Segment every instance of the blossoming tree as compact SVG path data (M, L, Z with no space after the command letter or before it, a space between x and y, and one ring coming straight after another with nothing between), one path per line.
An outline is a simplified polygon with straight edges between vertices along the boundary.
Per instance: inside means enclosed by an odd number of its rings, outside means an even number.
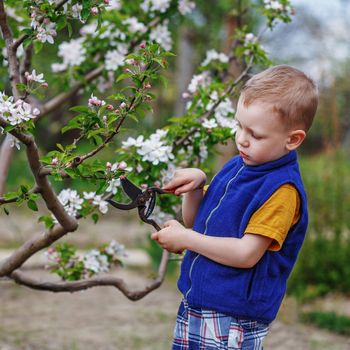
M177 166L202 166L216 145L234 137L235 124L232 98L254 64L267 65L269 61L259 41L260 36L250 32L248 26L237 26L230 51L226 54L210 48L183 95L187 102L185 115L180 118L169 118L166 126L149 134L127 134L122 128L126 120L138 120L151 111L150 103L156 98L152 92L152 86L162 79L172 47L172 34L169 29L174 21L197 10L195 2L188 0L137 0L133 1L107 0L24 0L19 7L16 0L0 0L1 54L2 70L8 72L8 86L0 95L0 123L3 140L0 155L0 187L3 191L11 151L24 147L33 177L32 187L21 184L16 192L3 193L0 202L7 214L11 209L11 203L26 204L34 213L38 211L37 200L42 199L49 213L36 218L45 225L46 232L34 235L0 263L0 276L35 289L72 292L100 285L114 285L132 300L138 300L162 284L169 256L164 250L156 278L140 290L131 290L122 279L105 274L113 264L120 262L124 247L113 241L101 248L91 250L82 257L76 255L75 248L66 244L50 246L71 231L77 231L79 219L89 217L95 222L108 211L108 199L114 197L118 200L124 200L120 185L120 176L125 175L142 188L161 186L171 178ZM74 130L74 136L67 145L59 144L47 154L42 154L37 145L36 125L39 119L44 118L84 90L90 96L82 105L70 107L75 114L62 129L63 133ZM53 44L61 32L68 33L69 39L58 44L57 60L51 63L52 76L62 84L62 91L45 101L39 92L49 86L40 68L32 69L32 56L43 54L45 47ZM240 1L236 16L242 16L254 6L266 20L266 27L272 29L277 20L288 22L293 11L288 0L266 0L262 1ZM41 282L21 270L22 263L44 248L52 269L61 278L55 282ZM67 188L56 194L52 182L68 178L79 179L95 187L94 191L79 193L75 189ZM156 219L172 217L178 208L178 199L173 196L163 196ZM99 160L99 154L112 144L118 145L115 157L106 163ZM241 71L235 77L229 72L232 62L240 63ZM108 86L111 94L108 98L101 97Z

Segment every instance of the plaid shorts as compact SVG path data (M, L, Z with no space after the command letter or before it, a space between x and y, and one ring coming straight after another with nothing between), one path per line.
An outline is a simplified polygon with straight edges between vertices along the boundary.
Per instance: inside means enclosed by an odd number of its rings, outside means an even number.
M269 329L269 325L255 321L236 318L220 313L213 311L193 308L189 307L185 299L181 302L178 313L176 325L174 331L172 350L214 350L218 349L227 350L262 350L263 341Z

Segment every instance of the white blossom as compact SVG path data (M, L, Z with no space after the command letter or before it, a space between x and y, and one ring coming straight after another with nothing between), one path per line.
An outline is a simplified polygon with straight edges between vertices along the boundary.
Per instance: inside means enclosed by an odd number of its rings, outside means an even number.
M113 256L116 255L122 256L126 256L125 250L125 246L114 240L112 240L109 245L105 248L106 253Z
M194 93L200 88L198 87L205 87L209 85L210 83L210 79L209 72L205 71L200 74L196 75L193 76L191 81L188 87L188 91L193 94Z
M191 13L194 9L196 5L195 4L193 1L185 0L180 0L178 4L178 7L179 11L182 15L186 15Z
M85 36L90 35L94 37L97 35L97 31L96 33L97 28L97 24L96 22L92 22L94 23L87 24L82 27L79 31L80 35Z
M174 155L172 153L172 146L166 144L166 140L160 140L166 135L166 131L162 130L158 130L158 131L150 136L150 138L145 140L142 145L138 148L137 153L142 156L143 156L142 160L151 162L153 165L157 165L161 162L168 163L170 159L174 159Z
M208 65L211 61L216 60L222 63L228 63L229 59L229 58L226 54L222 53L218 53L216 50L212 49L212 50L207 51L205 60L203 61L201 65L204 66Z
M213 118L209 119L211 120L205 119L204 119L203 123L202 121L202 125L204 128L211 129L216 128L218 125L215 119Z
M63 189L58 196L58 198L61 203L68 214L73 217L77 215L77 211L82 208L82 204L84 200L80 197L76 190L74 190L67 188L69 189Z
M206 160L208 156L208 149L205 143L203 142L201 142L200 147L199 157L200 157L202 161Z
M108 202L104 200L103 200L101 195L96 195L94 199L93 200L93 205L98 206L99 210L102 214L106 214L108 210Z
M71 7L72 12L72 16L75 18L79 18L81 21L81 12L83 8L84 7L80 4L76 4Z
M120 10L122 5L121 6L121 1L119 0L109 0L109 3L106 8L112 10Z
M12 135L10 135L10 146L11 148L16 147L19 151L20 149L20 142L17 138Z
M172 42L171 35L170 31L168 30L167 21L164 21L164 22L153 29L150 34L150 40L154 41L164 48L164 50L168 51L171 50L172 46Z
M37 28L37 31L36 38L43 43L48 42L51 44L54 44L54 41L53 36L54 38L57 34L55 27L56 29L56 24L49 21L47 24L44 20L44 24L41 26Z
M127 140L122 142L122 147L124 148L128 148L133 146L137 147L141 147L144 141L144 137L145 136L141 135L136 138L138 139L131 138L133 137L128 137L128 139Z
M254 43L258 40L256 36L252 33L247 33L245 36L245 44L243 45L247 45L249 43Z
M127 46L122 44L117 47L117 49L113 50L107 52L105 58L105 68L108 70L117 70L120 66L124 65L124 60L127 53Z
M119 178L114 178L108 182L108 186L106 190L106 192L110 192L111 193L116 194L121 183Z
M105 105L106 103L105 101L100 99L93 95L93 93L92 92L91 96L88 101L88 106L91 107L100 107Z
M161 172L161 177L162 175L161 182L164 184L166 184L171 181L175 174L176 168L175 164L173 163L169 163L167 169L162 169Z
M93 249L85 254L83 260L85 268L94 272L95 273L107 272L109 268L109 264L106 255L100 253L97 249Z
M140 5L141 9L145 12L153 12L158 11L162 13L163 13L169 8L171 1L172 0L144 0L142 4Z
M83 192L83 195L84 199L89 200L93 200L95 198L96 194L95 192Z
M33 119L40 114L39 109L30 107L31 105L20 99L15 102L12 96L8 97L3 93L0 92L0 117L1 117L12 125L17 125L28 120Z
M27 81L33 81L39 83L45 83L44 76L44 74L43 73L37 74L35 69L34 68L30 74L28 73L26 76Z
M130 17L121 22L123 23L123 24L128 26L128 28L129 32L134 33L141 32L139 33L144 33L147 31L147 27L141 22L140 23L136 17Z
M71 67L79 65L86 60L86 50L83 46L83 38L79 38L77 39L73 39L68 42L62 42L59 46L58 56L62 57L63 61L61 64L57 63L52 64L51 67L54 72L58 72L63 71Z

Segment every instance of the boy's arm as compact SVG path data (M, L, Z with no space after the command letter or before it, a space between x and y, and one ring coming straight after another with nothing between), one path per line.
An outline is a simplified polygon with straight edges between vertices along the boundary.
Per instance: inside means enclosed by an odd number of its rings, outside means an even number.
M178 196L184 194L182 206L182 214L184 223L186 227L192 227L193 225L196 214L203 197L203 188L205 184L206 180L206 176L204 172L199 169L195 168L177 169L173 178L167 185L162 188L165 190L171 191Z
M197 189L192 191L184 194L182 202L182 216L185 227L189 228L193 227L194 222L198 209L203 198L203 188L199 188Z
M246 233L242 238L220 237L207 236L186 228L175 220L171 220L165 223L165 228L153 234L152 239L156 240L163 248L171 252L177 253L187 249L202 255L216 262L229 266L240 268L251 268L259 261L272 242L271 238L253 234Z

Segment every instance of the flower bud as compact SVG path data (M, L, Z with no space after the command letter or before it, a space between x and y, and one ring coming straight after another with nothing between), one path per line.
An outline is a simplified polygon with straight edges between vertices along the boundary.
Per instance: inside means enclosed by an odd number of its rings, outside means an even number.
M54 166L58 165L59 160L58 160L57 156L56 158L53 158L51 162L51 165Z
M114 109L113 105L109 104L107 105L107 109L111 111L112 110Z
M47 82L45 82L40 85L44 88L48 88L48 86L49 86Z
M145 43L141 43L139 47L142 49L145 49L146 46Z
M123 101L120 105L120 108L124 109L126 107L126 103L124 102Z
M107 162L106 164L106 168L109 170L111 170L112 166L111 162Z
M105 114L102 118L102 120L105 124L108 120L108 119L106 115Z
M94 16L96 16L98 13L98 9L95 5L95 7L92 7L90 11L90 13Z
M183 98L186 99L190 97L190 94L188 92L184 92L182 95Z
M127 167L127 163L124 161L123 161L119 163L118 168L118 169L123 170L125 170Z
M141 190L142 188L144 190L148 188L148 185L146 184L141 184L140 188L141 186Z
M150 83L146 83L145 85L144 83L144 88L146 89L150 89L152 87Z
M109 6L110 0L104 0L104 2L107 6L108 4Z

